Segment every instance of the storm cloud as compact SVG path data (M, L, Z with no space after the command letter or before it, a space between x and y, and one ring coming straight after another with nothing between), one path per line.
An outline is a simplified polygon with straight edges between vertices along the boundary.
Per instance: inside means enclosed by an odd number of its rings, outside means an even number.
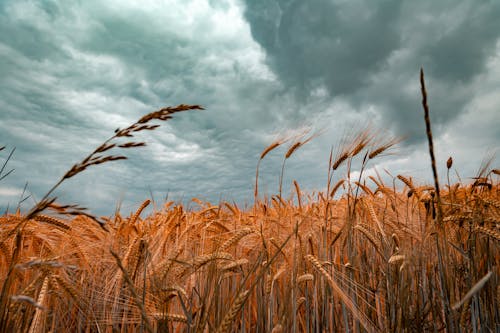
M463 113L467 104L476 94L475 85L477 79L488 70L487 61L498 55L498 42L500 34L500 3L493 1L370 1L366 0L344 1L313 0L309 1L263 1L246 0L245 16L250 24L252 35L266 51L267 62L281 80L303 100L307 100L315 90L325 88L332 97L340 96L346 98L360 111L370 105L378 106L385 122L390 126L395 126L399 134L420 133L422 125L417 121L420 116L414 87L418 81L418 69L423 66L432 84L431 95L439 98L433 100L433 120L439 125L445 124Z
M425 70L440 165L452 154L462 174L473 176L484 154L496 151L500 136L500 4L496 1L320 1L251 0L105 1L6 0L0 3L0 146L7 146L0 154L0 164L16 148L7 170L14 169L13 173L0 181L0 212L16 207L25 184L31 197L20 206L26 209L43 195L73 163L77 162L113 133L115 128L129 125L146 113L167 105L200 104L207 110L179 114L156 131L140 136L149 146L127 153L129 160L92 168L64 184L56 194L62 203L78 203L98 214L110 215L121 200L124 213L131 211L152 194L159 205L165 198L188 201L192 196L211 201L228 200L243 204L252 202L255 169L260 151L278 137L309 128L323 133L303 147L287 161L285 188L296 178L304 190L318 190L325 186L328 154L345 133L369 123L390 133L407 137L397 154L370 166L389 170L394 174L409 173L427 182L429 175L418 80L420 66ZM276 194L285 145L265 158L261 167L261 189L263 193Z

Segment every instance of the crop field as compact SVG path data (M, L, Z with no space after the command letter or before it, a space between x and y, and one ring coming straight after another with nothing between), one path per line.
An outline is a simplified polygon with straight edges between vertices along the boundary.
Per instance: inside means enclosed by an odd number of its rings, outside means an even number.
M60 183L96 165L126 158L122 155L110 155L111 151L124 151L145 145L134 140L137 132L157 129L152 121L167 121L174 113L202 108L198 106L181 105L149 113L129 127L117 130L114 135L64 174L56 185L30 211L0 216L0 332L435 332L498 332L500 328L500 201L499 170L486 161L474 179L454 184L439 182L436 173L432 184L423 184L408 175L397 175L390 183L377 176L364 177L363 172L370 161L387 152L398 142L367 130L352 135L347 143L330 154L328 180L324 191L305 193L295 181L292 192L266 196L259 193L257 165L253 205L244 209L230 202L210 203L193 198L189 208L177 202L166 202L148 216L142 212L151 202L137 203L137 211L129 216L116 215L98 219L76 205L59 205L52 194ZM421 79L424 112L431 157L429 167L436 170L423 75ZM287 159L310 139L295 138L284 157L283 170ZM258 163L284 141L275 141L263 150ZM353 169L362 171L354 180L350 175ZM454 167L451 157L447 164L448 173ZM120 138L130 142L118 144Z

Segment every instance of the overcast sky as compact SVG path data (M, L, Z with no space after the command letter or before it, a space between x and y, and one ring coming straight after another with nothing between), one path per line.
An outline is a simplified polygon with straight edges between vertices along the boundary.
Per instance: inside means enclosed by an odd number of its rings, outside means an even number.
M158 129L138 136L149 146L126 152L129 159L92 168L64 184L56 193L60 203L77 203L100 215L112 215L118 202L122 202L122 212L127 214L152 195L159 205L165 198L188 201L192 196L215 203L223 200L252 203L255 168L261 151L279 136L310 129L322 133L294 154L286 163L285 194L294 178L306 190L320 190L325 187L330 148L337 147L343 135L369 124L390 134L407 137L390 156L378 160L369 169L411 176L420 184L431 181L418 77L420 66L425 70L438 162L442 176L446 159L453 155L455 169L464 180L475 175L484 157L494 154L500 141L500 1L474 0L407 1L393 0L159 0L55 1L1 0L0 11L0 146L7 146L0 154L0 166L12 149L16 149L5 171L15 170L0 182L0 213L16 207L26 181L27 193L33 196L21 205L26 210L54 184L66 170L114 133L113 129L133 123L142 115L167 105L200 104L207 110L179 114ZM261 190L276 194L285 146L266 157L261 166Z

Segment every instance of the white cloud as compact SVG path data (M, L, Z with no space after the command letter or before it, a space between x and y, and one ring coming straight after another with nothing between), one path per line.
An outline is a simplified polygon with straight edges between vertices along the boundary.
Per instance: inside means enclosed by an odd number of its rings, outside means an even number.
M14 198L18 199L22 193L22 189L21 188L7 187L1 187L0 190L0 196L10 198Z

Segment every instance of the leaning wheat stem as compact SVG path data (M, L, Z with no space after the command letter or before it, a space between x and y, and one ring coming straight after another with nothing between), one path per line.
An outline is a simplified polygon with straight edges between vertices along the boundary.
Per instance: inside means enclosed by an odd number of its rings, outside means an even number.
M350 309L352 313L359 321L368 332L378 332L378 329L371 323L369 318L363 313L362 313L349 297L338 285L323 267L317 258L311 255L307 255L306 258L313 266L327 281L330 286L335 292L342 300L346 306Z

